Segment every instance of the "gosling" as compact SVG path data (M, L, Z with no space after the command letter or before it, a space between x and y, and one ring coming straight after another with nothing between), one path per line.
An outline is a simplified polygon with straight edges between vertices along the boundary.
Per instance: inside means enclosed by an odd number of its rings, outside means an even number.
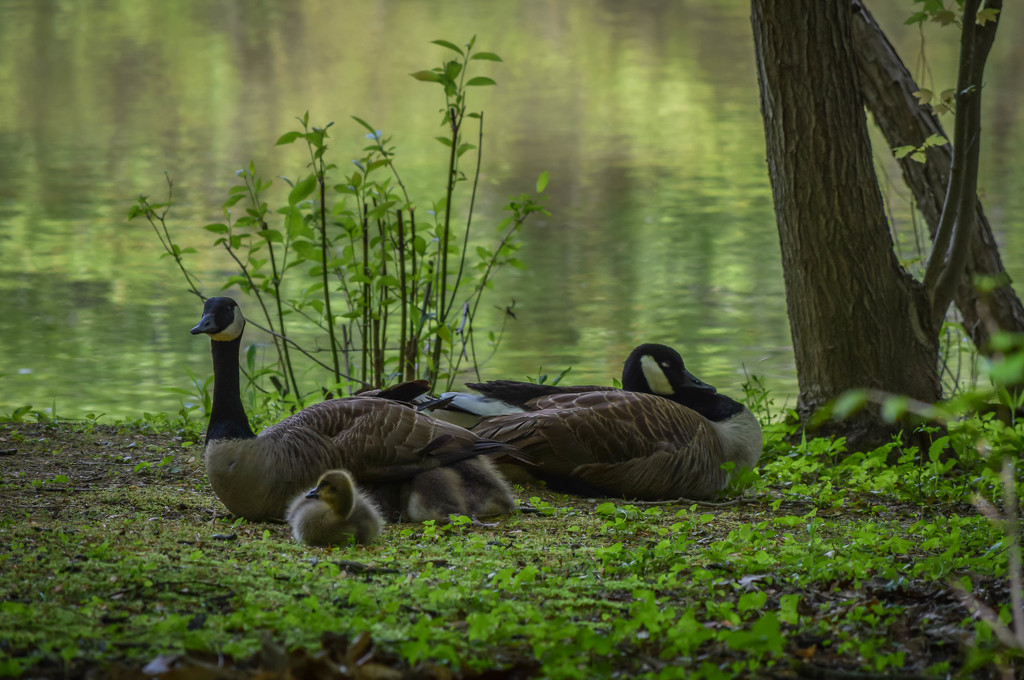
M295 540L314 546L343 545L350 543L369 544L378 538L382 531L384 521L379 510L373 502L357 488L351 475L346 470L329 470L321 475L315 487L306 493L296 496L289 505L286 516Z

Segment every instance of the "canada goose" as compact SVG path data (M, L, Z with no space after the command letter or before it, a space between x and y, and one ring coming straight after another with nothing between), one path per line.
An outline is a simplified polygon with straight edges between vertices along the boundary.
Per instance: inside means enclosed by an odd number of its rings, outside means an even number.
M741 469L753 467L761 456L762 432L756 419L746 406L722 394L687 371L679 354L665 345L645 344L632 351L624 366L622 390L592 386L574 387L540 386L506 380L468 385L495 403L504 403L507 414L486 417L471 429L480 436L508 443L537 459L538 465L528 471L533 476L546 481L553 488L585 495L610 495L639 499L709 498L726 487L732 476ZM721 467L732 462L729 472Z
M507 380L495 380L482 383L470 383L466 385L480 394L449 392L436 399L429 399L425 396L416 398L418 407L429 411L439 418L470 428L485 417L523 412L531 400L545 396L600 391L612 391L618 389L608 386L586 385L549 385ZM650 343L637 346L623 363L622 390L658 395L685 405L693 399L694 389L710 388L686 369L678 352L668 346Z
M381 533L384 523L379 511L372 501L356 487L351 475L346 470L329 470L321 475L315 487L306 493L300 493L289 505L285 518L291 526L294 538L298 541L317 546L344 544L354 542L365 544L373 542Z
M252 431L240 398L238 357L245 320L236 302L227 296L207 299L200 322L190 331L194 334L206 333L211 339L214 374L214 394L206 439L205 466L215 493L231 512L251 520L284 519L287 504L300 491L309 488L326 470L344 468L378 502L387 518L415 521L438 518L446 509L478 516L506 513L515 508L510 486L483 455L519 455L507 445L482 439L469 431L423 414L406 402L429 388L425 381L401 384L373 396L358 396L329 400L309 406L257 435ZM450 479L440 487L436 469L451 466L460 482Z

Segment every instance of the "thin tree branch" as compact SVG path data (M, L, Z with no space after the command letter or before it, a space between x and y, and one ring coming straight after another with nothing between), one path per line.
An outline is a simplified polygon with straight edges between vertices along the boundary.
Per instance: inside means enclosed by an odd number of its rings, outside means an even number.
M981 93L985 63L995 36L998 18L982 26L977 23L978 0L965 0L964 5L960 63L957 85L952 167L950 181L934 247L927 266L924 283L931 302L932 317L937 327L941 322L953 298L957 284L966 264L975 229L975 211L981 118ZM1001 9L1001 0L986 0L985 9Z

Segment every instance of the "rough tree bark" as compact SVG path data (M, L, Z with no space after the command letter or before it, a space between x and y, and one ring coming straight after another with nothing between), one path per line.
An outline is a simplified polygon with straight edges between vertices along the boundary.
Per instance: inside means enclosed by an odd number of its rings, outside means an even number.
M920 89L871 15L860 0L854 0L853 37L861 92L867 106L891 148L908 145L919 148L931 134L948 137L930 107L920 105L912 94ZM973 283L977 274L1008 281L992 232L980 202L976 202L976 217L977 232L972 244L969 261L955 292L954 301L961 313L964 329L978 349L984 352L993 328L1024 333L1024 306L1009 283L1000 286L987 295L981 297ZM944 195L949 182L952 154L948 145L927 148L925 164L906 156L898 162L933 238L941 215Z
M929 403L941 397L937 365L938 335L924 287L900 267L896 257L874 171L852 45L852 17L849 0L752 0L752 19L768 159L783 262L787 302L799 384L798 410L805 418L848 389L865 388L898 392ZM867 445L879 433L877 412L868 409L838 428L856 445Z
M848 390L861 389L902 394L927 403L940 399L938 333L949 306L962 284L973 243L977 242L977 182L984 66L995 35L1001 0L985 0L986 16L982 25L976 21L981 0L963 1L961 52L955 98L957 112L948 180L934 195L944 195L923 282L916 281L901 268L895 257L872 164L853 42L853 0L752 0L752 19L769 168L781 246L789 315L800 390L797 409L805 419ZM893 427L870 407L852 420L832 424L831 432L847 434L852 446L866 447L889 436ZM922 201L934 209L936 199L922 190Z

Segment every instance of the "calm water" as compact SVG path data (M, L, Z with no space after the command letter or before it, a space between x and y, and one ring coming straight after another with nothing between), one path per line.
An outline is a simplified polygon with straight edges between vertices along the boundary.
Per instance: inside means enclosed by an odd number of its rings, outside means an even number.
M168 390L188 386L187 368L209 374L208 342L188 335L200 308L145 223L125 221L135 195L164 196L164 171L174 179L176 202L171 224L182 244L204 248L191 262L213 295L231 265L200 225L222 219L219 207L239 168L253 160L265 176L302 174L302 157L272 144L307 109L314 123L336 122L331 147L340 166L358 155L366 140L349 115L358 115L394 137L404 178L416 196L441 197L445 151L436 143L440 91L406 74L437 65L446 53L429 42L440 37L460 44L476 33L479 48L501 54L504 64L476 63L500 85L472 91L471 107L485 110L484 166L477 225L495 224L507 195L531 189L540 171L550 171L550 217L527 223L520 257L528 269L503 273L489 303L495 308L515 299L517 317L484 377L523 377L572 365L574 382L611 381L630 347L642 341L661 341L678 347L694 372L726 391L738 392L746 371L765 377L780 403L795 401L796 384L764 151L747 2L438 1L253 3L201 0L179 2L0 0L0 415L25 404L73 418L100 412L110 418L177 410L181 398ZM990 67L984 198L1011 274L1023 274L1024 206L1022 202L1021 59L1010 39L1021 30L1019 17L1006 17ZM938 90L950 81L953 33L929 31L927 57ZM915 30L900 26L910 3L880 16L911 64L920 42ZM905 238L911 226L903 189L889 191L895 222Z

